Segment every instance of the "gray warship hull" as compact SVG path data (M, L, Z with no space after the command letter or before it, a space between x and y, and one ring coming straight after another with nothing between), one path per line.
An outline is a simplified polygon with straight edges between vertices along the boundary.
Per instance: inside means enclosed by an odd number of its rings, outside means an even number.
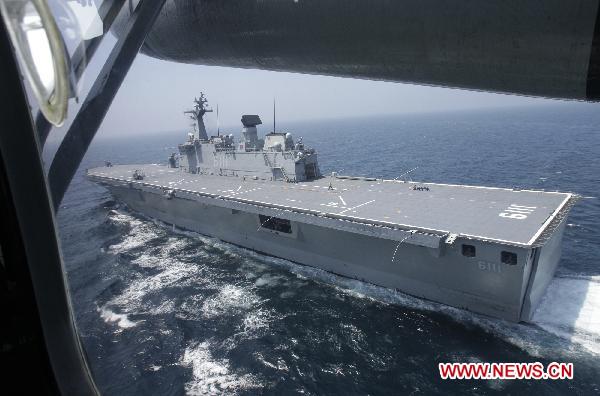
M108 188L115 198L125 203L133 210L168 223L256 251L400 291L415 296L475 312L516 322L530 319L558 265L566 217L575 199L572 194L549 192L340 177L334 176L296 183L188 173L180 169L157 165L121 165L88 170L88 178ZM131 177L136 169L146 175L142 181Z

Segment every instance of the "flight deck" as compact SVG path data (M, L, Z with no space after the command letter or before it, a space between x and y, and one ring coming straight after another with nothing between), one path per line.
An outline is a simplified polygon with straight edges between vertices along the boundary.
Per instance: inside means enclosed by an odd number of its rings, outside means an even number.
M93 178L138 183L160 188L248 202L256 204L275 205L292 211L297 210L334 215L338 217L377 223L405 229L416 229L492 241L520 246L532 246L544 231L574 197L571 193L566 193L456 185L342 177L323 177L315 180L293 183L265 180L254 180L248 177L225 177L217 175L200 175L183 172L179 169L155 164L145 165L120 165L90 169L87 174ZM136 170L144 174L143 180L134 180L133 175Z

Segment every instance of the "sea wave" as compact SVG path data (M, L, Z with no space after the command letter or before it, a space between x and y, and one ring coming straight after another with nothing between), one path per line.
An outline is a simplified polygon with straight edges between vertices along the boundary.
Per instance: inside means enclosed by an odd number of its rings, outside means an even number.
M333 274L317 268L297 264L286 260L263 255L213 238L174 228L158 221L146 222L126 213L112 211L111 220L128 224L129 230L125 235L122 242L111 246L110 251L114 253L129 252L151 244L158 234L167 232L166 241L156 250L146 249L130 262L136 266L158 269L158 273L133 279L124 292L116 296L107 306L117 306L125 312L163 313L167 310L178 310L178 316L196 319L209 319L222 315L243 315L242 330L265 327L270 314L260 308L263 302L253 289L283 286L290 289L279 294L283 298L294 296L296 288L302 286L305 279L320 282L335 288L339 292L354 298L365 298L387 304L394 304L408 308L442 313L463 324L479 326L486 331L494 334L535 356L556 356L558 350L566 354L581 353L583 349L594 354L600 354L600 277L557 277L550 285L530 324L518 324L492 318L407 295L397 291ZM230 257L243 258L242 264L248 284L233 284L221 283L205 268L195 263L181 260L182 256L206 255L222 253ZM159 294L163 288L204 282L208 288L218 290L208 297L190 296L178 307L164 302L155 307L143 305L144 297L151 293ZM271 266L283 268L295 275L295 279L269 273ZM194 240L200 240L205 247L191 252L183 253ZM206 253L206 246L217 252ZM129 324L124 320L124 329Z
M216 347L209 341L195 342L187 346L179 362L182 366L191 368L193 377L191 381L187 382L185 386L186 393L192 395L220 394L227 393L231 394L243 390L258 389L264 387L255 375L233 372L228 360L223 358L219 359L213 357L212 352Z
M103 320L107 323L113 323L122 329L129 329L134 327L140 322L134 322L129 319L127 314L121 314L113 312L112 310L106 307L98 307L97 310Z
M225 314L230 315L245 312L257 308L261 301L261 299L254 293L252 291L240 286L234 285L225 285L217 293L205 300L201 308L201 310L206 318L213 318L213 317Z

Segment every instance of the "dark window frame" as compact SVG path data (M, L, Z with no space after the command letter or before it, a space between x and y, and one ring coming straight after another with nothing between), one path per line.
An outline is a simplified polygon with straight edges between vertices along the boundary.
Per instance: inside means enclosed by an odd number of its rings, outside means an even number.
M274 217L267 216L265 215L259 214L259 219L261 226L261 228L265 228L272 231L279 232L287 234L292 234L292 228L290 220Z
M471 258L474 257L476 257L476 247L473 245L466 244L462 244L461 252L463 256Z
M512 265L517 265L518 263L518 256L516 253L507 251L501 251L501 261L503 264Z

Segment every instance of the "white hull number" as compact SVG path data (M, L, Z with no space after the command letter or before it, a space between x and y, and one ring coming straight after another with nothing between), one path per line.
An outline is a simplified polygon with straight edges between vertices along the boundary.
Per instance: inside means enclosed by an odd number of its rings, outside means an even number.
M514 204L511 204L507 209L499 214L500 217L522 220L527 218L527 215L531 214L537 208L533 206L526 206Z

